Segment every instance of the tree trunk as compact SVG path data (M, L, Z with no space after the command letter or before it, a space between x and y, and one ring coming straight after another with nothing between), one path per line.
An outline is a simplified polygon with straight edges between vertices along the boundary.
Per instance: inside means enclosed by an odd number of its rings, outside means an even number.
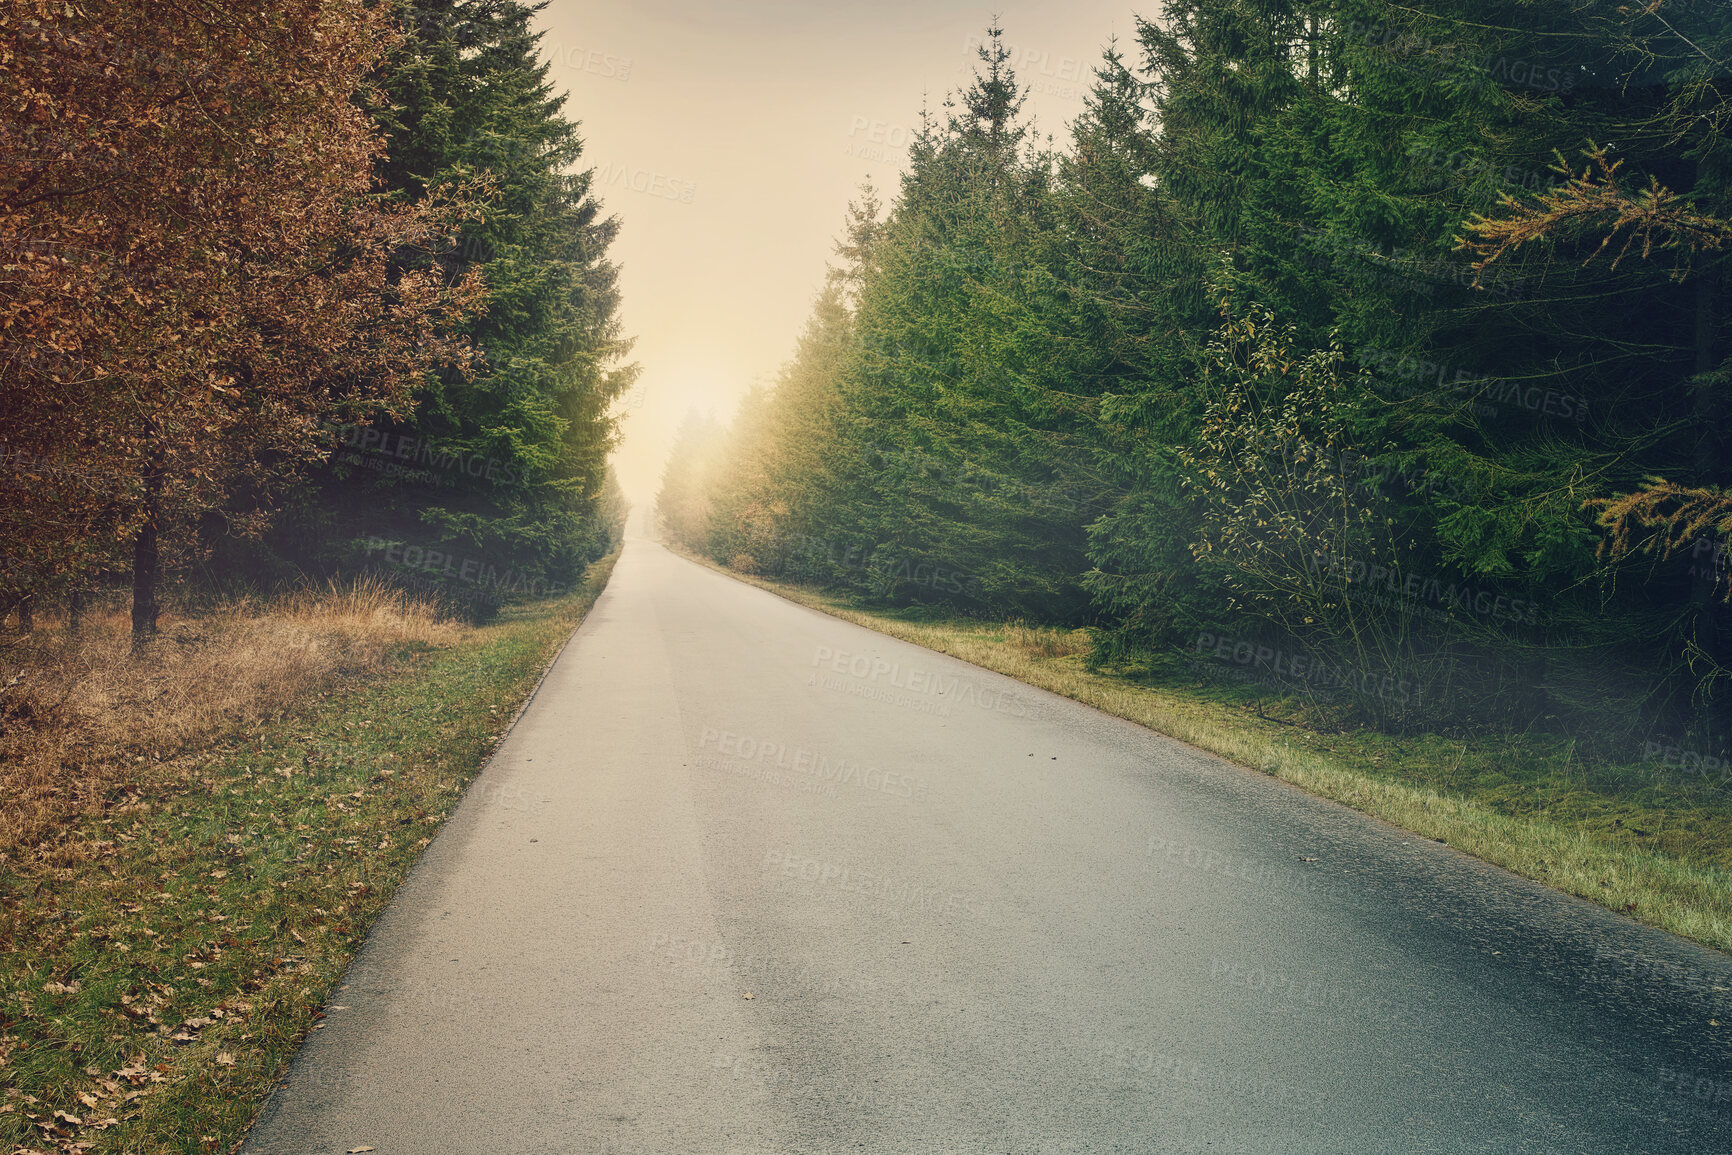
M34 606L34 595L28 593L17 602L18 625L20 634L28 634L33 632L34 626L33 610Z
M88 603L88 592L81 589L75 589L69 594L68 613L68 632L71 636L81 632L83 620Z
M1314 13L1307 18L1306 34L1309 84L1312 90L1319 88L1320 65L1319 57L1320 43L1319 18Z
M1695 354L1694 370L1698 378L1693 390L1693 409L1698 423L1695 462L1699 475L1699 484L1710 485L1718 482L1717 437L1712 387L1702 378L1716 367L1716 283L1719 269L1710 267L1703 270L1696 279Z
M1693 407L1697 437L1694 458L1697 485L1718 486L1724 482L1721 454L1720 420L1713 388L1706 376L1719 366L1719 354L1717 338L1717 289L1721 271L1716 261L1703 268L1696 279L1695 360L1696 382L1693 389ZM1696 639L1710 659L1721 667L1728 665L1728 615L1720 583L1726 579L1723 565L1699 566L1692 587Z
M162 471L159 464L153 463L145 475L145 519L136 536L134 545L132 623L132 647L135 653L147 645L158 632L159 607L157 597L160 573L159 530Z
M157 527L153 518L140 528L134 543L132 622L132 646L135 651L145 647L158 631L159 608L156 599L160 565Z

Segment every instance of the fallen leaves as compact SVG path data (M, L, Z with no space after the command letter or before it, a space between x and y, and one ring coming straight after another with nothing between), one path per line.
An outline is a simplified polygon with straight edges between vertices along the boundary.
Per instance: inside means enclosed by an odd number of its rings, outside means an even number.
M327 764L288 783L269 772L282 761L259 759L225 770L218 789L151 798L137 819L110 806L92 821L105 837L119 840L123 858L70 879L44 870L41 894L11 917L34 935L16 955L8 950L5 990L26 1016L19 1024L0 1014L0 1067L17 1048L10 1036L22 1035L32 1059L0 1082L18 1084L10 1115L0 1116L0 1155L13 1155L16 1143L44 1155L131 1147L165 1138L162 1133L117 1138L99 1130L142 1131L141 1113L168 1096L193 1108L164 1124L189 1151L227 1149L198 1143L201 1134L232 1138L214 1126L240 1098L250 1101L272 1089L286 1047L308 1026L307 1010L326 999L349 944L332 936L359 934L396 883L423 821L435 828L458 785L455 770L428 771L429 778L370 787L342 823L304 824L305 811L274 812L263 799L340 781L351 771ZM68 1027L76 1027L82 1050L67 1049ZM27 1103L23 1094L34 1090L42 1102Z
M115 1077L134 1087L166 1083L166 1078L157 1067L148 1067L139 1062L114 1071ZM128 1100L137 1096L136 1092L127 1096Z

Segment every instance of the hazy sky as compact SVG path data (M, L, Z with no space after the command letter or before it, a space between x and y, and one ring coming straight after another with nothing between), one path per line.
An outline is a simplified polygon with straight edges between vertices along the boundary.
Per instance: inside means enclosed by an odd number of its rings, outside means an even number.
M940 0L845 3L554 0L542 15L544 56L553 62L552 81L570 94L566 114L578 121L608 209L625 227L613 255L623 264L624 320L643 371L638 392L626 404L625 441L615 461L628 494L640 509L652 501L674 430L693 406L726 419L753 381L767 381L790 355L820 285L849 201L868 176L890 199L924 96L936 110L948 92L967 82L975 45L996 13L1002 22L1041 133L1063 138L1105 44L1115 33L1126 46L1134 34L1133 14L1153 6L1097 0L979 5Z

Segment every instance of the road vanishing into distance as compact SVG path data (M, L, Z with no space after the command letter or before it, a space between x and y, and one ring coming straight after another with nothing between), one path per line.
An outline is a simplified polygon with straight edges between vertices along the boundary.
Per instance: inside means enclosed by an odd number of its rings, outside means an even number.
M1092 709L792 604L634 538L603 595L499 750L389 907L244 1147L252 1155L491 1153L738 1155L1151 1152L1732 1152L1732 961Z

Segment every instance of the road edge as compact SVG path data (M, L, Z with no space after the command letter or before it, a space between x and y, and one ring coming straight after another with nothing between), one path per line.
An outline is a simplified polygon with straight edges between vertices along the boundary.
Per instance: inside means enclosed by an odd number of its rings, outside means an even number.
M1010 646L977 642L953 649L930 644L943 627L913 624L833 602L822 591L737 572L674 544L659 541L670 553L797 605L945 655L1131 723L1226 762L1243 771L1274 777L1308 794L1334 802L1424 838L1440 842L1502 870L1719 953L1732 952L1732 873L1702 868L1652 852L1606 844L1542 818L1502 815L1473 801L1404 783L1372 778L1316 752L1300 750L1243 728L1224 737L1162 710L1159 693L1095 673L1081 679L1099 692L1084 698L1026 675L1042 669L1027 659L988 664L978 658L1014 656ZM1544 869L1524 869L1538 861Z

